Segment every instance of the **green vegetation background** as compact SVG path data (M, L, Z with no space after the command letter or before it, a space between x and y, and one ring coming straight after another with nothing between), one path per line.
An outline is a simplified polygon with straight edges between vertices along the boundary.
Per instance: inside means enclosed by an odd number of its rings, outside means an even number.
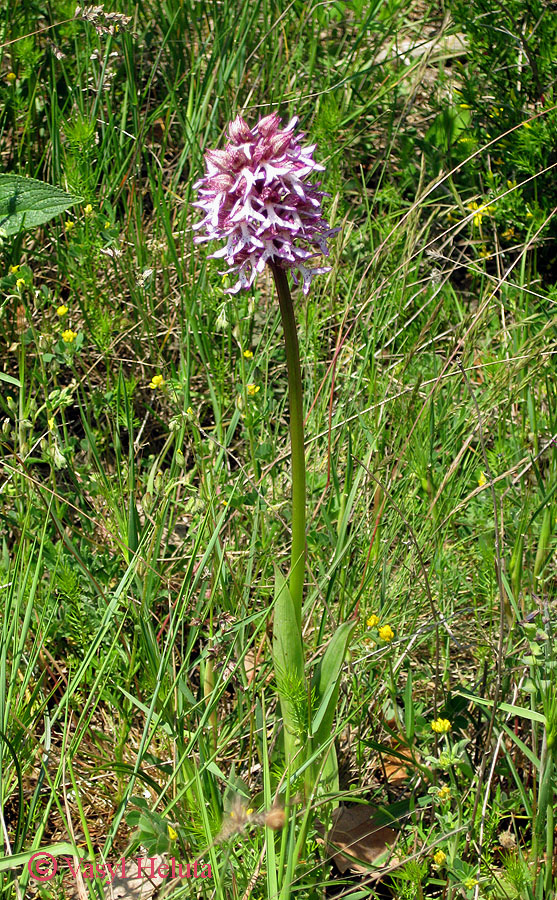
M334 801L322 795L309 812L307 838L296 848L296 816L276 835L251 817L282 803L304 817L281 781L282 749L270 653L273 561L287 566L289 498L285 363L272 284L264 274L253 291L230 300L217 264L192 243L193 190L205 150L222 142L226 124L240 111L250 123L274 109L286 120L296 114L323 164L328 219L341 229L332 249L332 269L297 306L305 386L309 506L305 638L311 667L339 624L355 616L360 621L345 664L336 725L341 800L372 802L396 831L396 866L379 882L364 883L360 896L553 897L553 798L555 527L557 381L555 377L556 17L549 2L452 3L279 0L149 0L76 16L73 2L14 2L1 11L0 150L3 171L41 178L84 197L64 218L2 244L0 317L2 470L0 493L1 644L0 751L4 856L72 839L86 852L115 857L131 845L186 858L203 852L212 863L216 896L321 896L330 880L353 885L358 876L333 869L314 823L330 824ZM14 873L2 868L2 897L14 896ZM446 736L430 729L440 717L451 722ZM377 628L390 624L395 638L381 641Z

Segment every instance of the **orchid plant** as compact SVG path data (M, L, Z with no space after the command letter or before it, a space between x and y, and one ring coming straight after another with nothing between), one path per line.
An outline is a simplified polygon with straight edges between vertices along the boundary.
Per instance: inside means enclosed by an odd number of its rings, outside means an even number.
M200 199L194 204L204 212L204 218L193 227L200 232L194 242L219 240L227 243L211 256L226 261L228 268L223 274L238 276L228 294L252 287L256 277L268 265L272 272L278 296L283 326L288 375L291 451L292 499L291 565L288 581L276 570L273 640L273 659L283 719L286 761L290 767L293 762L306 765L306 785L311 787L319 750L330 739L342 662L354 621L337 629L309 685L305 673L302 627L302 611L306 557L305 540L306 484L302 382L299 349L294 309L287 273L290 269L295 285L302 281L304 295L308 295L313 277L329 271L331 267L315 266L316 257L328 254L327 240L339 230L330 228L322 215L322 201L325 193L307 179L325 168L313 160L315 145L304 146L304 133L296 133L296 116L281 131L279 115L272 112L251 129L240 115L228 127L228 140L223 150L208 150L205 155L206 174L195 185ZM305 704L305 715L299 712Z

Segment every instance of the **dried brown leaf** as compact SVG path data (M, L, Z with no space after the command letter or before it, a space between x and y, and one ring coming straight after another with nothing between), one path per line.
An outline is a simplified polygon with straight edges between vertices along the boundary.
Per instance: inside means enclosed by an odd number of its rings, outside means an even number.
M393 860L388 852L396 842L397 834L392 828L378 824L375 818L377 809L369 804L358 804L351 806L338 807L333 813L333 823L325 838L325 846L340 871L369 874L371 866L385 867L389 861L392 865Z

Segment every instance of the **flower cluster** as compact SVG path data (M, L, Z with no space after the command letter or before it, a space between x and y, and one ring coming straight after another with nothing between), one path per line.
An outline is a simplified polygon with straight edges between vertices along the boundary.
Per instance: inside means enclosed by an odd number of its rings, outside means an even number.
M324 193L318 189L319 183L311 184L306 180L311 174L324 168L312 159L315 145L302 146L304 135L294 131L298 118L293 118L283 130L278 129L282 119L275 113L263 118L252 130L240 115L228 127L228 141L224 150L208 150L205 155L206 175L193 186L199 191L199 201L194 204L205 212L205 218L193 227L206 231L194 239L196 243L215 239L226 240L226 246L211 255L216 258L224 258L229 266L226 274L235 273L239 278L227 293L235 293L252 285L256 276L269 263L292 270L294 281L298 283L295 270L302 275L304 293L308 293L313 275L329 271L329 267L315 267L312 260L319 255L328 255L327 239L338 230L330 228L322 216L321 203Z
M447 719L441 718L437 718L431 722L431 727L434 732L440 734L444 734L448 733L451 729L451 722Z

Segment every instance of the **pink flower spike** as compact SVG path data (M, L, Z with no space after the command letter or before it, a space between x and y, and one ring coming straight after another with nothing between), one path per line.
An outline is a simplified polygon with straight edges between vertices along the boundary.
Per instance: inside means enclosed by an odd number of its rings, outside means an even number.
M292 271L294 282L298 284L297 272L301 275L304 294L308 293L313 277L331 269L312 265L312 258L328 254L327 240L340 230L331 228L322 216L322 201L326 194L319 189L319 183L310 183L309 177L325 168L313 160L315 145L303 146L304 134L294 132L298 121L296 116L280 131L281 119L275 112L262 119L252 130L240 115L228 127L228 142L223 150L208 150L205 154L205 175L193 186L198 192L198 201L193 205L203 211L205 217L193 227L203 231L194 238L195 243L213 240L226 241L226 246L210 255L215 258L224 258L230 267L225 274L236 274L238 281L227 291L231 294L250 287L268 262Z

